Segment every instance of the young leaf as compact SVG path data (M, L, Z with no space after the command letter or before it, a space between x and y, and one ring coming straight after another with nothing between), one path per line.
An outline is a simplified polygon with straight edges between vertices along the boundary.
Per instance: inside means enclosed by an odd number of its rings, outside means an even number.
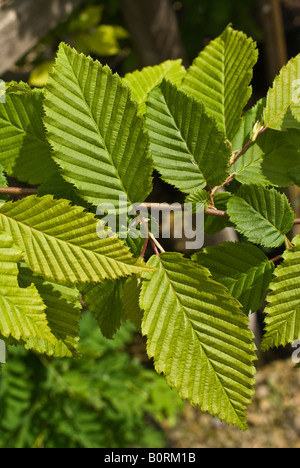
M132 98L136 100L139 106L139 113L143 115L146 111L146 101L150 92L165 79L178 87L181 85L183 77L186 71L182 64L182 59L177 60L169 60L153 67L145 67L140 71L138 70L132 73L128 73L123 79L123 82L128 85L131 90Z
M19 86L19 92L15 93L8 91L6 95L6 105L0 105L0 137L1 141L0 152L0 163L8 174L17 178L21 181L33 184L39 184L44 182L49 176L57 171L57 167L51 157L51 149L49 144L46 139L45 132L43 125L43 109L42 105L44 96L43 91L37 89L33 90L27 85L21 83Z
M242 429L246 429L245 410L251 399L253 392L253 382L254 367L252 363L255 357L251 331L247 328L247 318L240 310L238 301L230 296L224 286L212 280L207 269L195 264L181 255L173 253L164 253L159 257L150 258L149 265L156 267L157 271L150 275L145 274L141 294L141 306L145 311L143 322L143 333L148 337L147 348L149 356L154 358L156 371L165 373L169 385L176 388L181 398L188 398L192 405L199 404L201 409L219 417L229 423L233 423Z
M230 173L235 175L236 180L243 184L260 184L265 186L269 185L269 182L262 172L263 152L258 143L259 142L254 142L244 153L240 155L236 162L231 166ZM242 123L232 142L232 151L240 152L251 139L254 127L257 122L261 121L264 107L265 105L265 99L262 99L252 108L246 112L242 119Z
M257 61L258 55L255 43L243 33L235 30L228 26L220 37L214 40L201 52L187 72L184 78L182 90L188 94L193 96L204 103L206 111L215 118L221 130L226 134L227 138L231 141L237 132L240 125L242 112L248 101L252 93L252 89L249 85L252 79L253 73L253 68Z
M12 337L18 341L23 340L25 342L32 337L43 339L53 344L54 338L48 325L47 318L45 312L45 306L35 286L31 284L26 288L21 288L18 283L18 264L22 259L23 256L21 250L15 246L11 237L6 233L1 230L0 234L0 333L4 338Z
M268 288L274 269L274 265L259 248L254 245L243 243L226 242L220 245L206 248L202 251L193 255L192 259L197 263L207 268L210 272L214 280L224 285L232 296L239 300L246 314L257 311L261 306L265 296L265 292Z
M266 316L265 320L266 326L261 346L262 352L272 347L286 346L289 343L293 343L295 340L300 338L300 236L296 236L292 242L294 246L286 251L283 256L284 260L275 270L275 277L270 286L271 291L267 297L268 304L265 310Z
M155 168L159 171L165 181L173 185L183 192L188 193L197 192L208 184L212 186L219 185L226 180L231 152L226 143L225 135L218 129L214 119L206 114L203 105L192 98L188 98L185 94L167 81L163 81L161 85L153 90L150 94L147 104L146 127L150 136L150 146Z
M12 236L16 245L24 251L24 259L32 271L54 282L71 283L100 282L107 278L112 279L137 273L145 270L146 266L132 257L128 248L116 237L99 238L96 231L103 228L102 222L97 223L97 219L91 214L84 212L82 207L71 207L66 200L53 200L52 196L39 197L31 196L14 203L10 202L0 208L0 227Z
M209 193L205 190L201 190L194 193L188 195L185 200L185 203L192 203L193 207L193 213L197 213L197 204L203 205L204 210L208 209L208 205Z
M61 174L69 182L76 186L80 195L95 206L108 201L118 206L120 196L126 196L129 204L143 202L152 188L152 161L148 153L149 147L149 139L143 128L143 119L137 116L137 105L130 100L130 91L122 82L118 75L113 75L110 69L81 54L62 43L59 48L56 64L46 89L45 109L46 113L45 123L48 131L48 138L55 152L54 158L61 168Z
M282 68L279 74L274 80L273 87L269 89L267 96L267 102L264 114L264 123L272 128L276 130L296 129L300 129L300 54L290 60L287 65Z
M222 217L207 215L205 215L204 228L206 235L214 235L218 233L224 229L228 227L232 227L234 226L230 221L228 217ZM220 192L215 194L214 199L214 205L216 209L223 211L227 211L227 203L232 195L231 193L224 191L226 192Z
M81 315L81 306L79 300L79 291L74 287L69 287L56 283L48 281L41 277L33 274L26 264L21 264L19 270L19 283L23 286L27 286L34 284L40 295L46 307L45 313L48 321L49 327L55 339L55 345L41 338L31 337L25 344L25 348L32 348L39 353L54 357L71 357L78 358L79 354L77 349L79 340L79 322Z
M104 282L94 285L88 285L83 288L82 293L83 300L90 312L92 312L97 321L102 333L106 338L111 339L120 327L122 322L125 321L125 313L122 304L123 289L124 283L124 279L123 278L116 280L105 280Z
M270 189L260 186L251 185L247 186L246 185L241 187L235 196L231 197L227 204L227 212L231 221L235 224L238 231L246 236L249 241L267 247L279 247L284 243L286 234L292 229L294 223L295 215L285 195L278 193L274 188Z

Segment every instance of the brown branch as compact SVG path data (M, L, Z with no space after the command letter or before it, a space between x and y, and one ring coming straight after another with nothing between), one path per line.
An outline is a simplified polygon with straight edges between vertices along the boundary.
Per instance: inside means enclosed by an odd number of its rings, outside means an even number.
M0 194L2 195L21 196L27 196L37 194L37 189L30 188L12 187L0 187Z
M296 218L294 221L295 226L296 224L300 224L300 218Z

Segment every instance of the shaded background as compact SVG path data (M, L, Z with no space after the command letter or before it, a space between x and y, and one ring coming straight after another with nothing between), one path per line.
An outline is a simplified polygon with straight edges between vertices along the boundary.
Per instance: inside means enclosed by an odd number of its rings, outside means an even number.
M94 332L95 324L85 318L82 327L82 348L85 359L78 363L43 359L17 348L11 351L10 359L0 379L0 447L134 447L179 447L186 448L211 447L300 447L299 436L300 430L299 371L293 369L290 349L271 352L258 359L257 394L248 412L249 429L245 434L180 402L175 392L168 389L163 379L152 372L152 364L146 357L144 341L129 327L121 331L113 345ZM0 77L5 80L27 81L33 86L44 86L59 43L65 41L78 50L108 65L122 76L138 68L159 63L168 59L182 58L187 67L209 41L218 36L230 22L235 29L242 30L257 41L260 55L254 71L252 104L265 95L275 76L284 64L300 52L300 0L111 0L107 1L91 0L0 0ZM183 202L183 194L163 183L156 175L151 202ZM287 194L299 216L299 190L293 187ZM212 243L230 238L232 232L207 240ZM171 242L166 248L174 248Z

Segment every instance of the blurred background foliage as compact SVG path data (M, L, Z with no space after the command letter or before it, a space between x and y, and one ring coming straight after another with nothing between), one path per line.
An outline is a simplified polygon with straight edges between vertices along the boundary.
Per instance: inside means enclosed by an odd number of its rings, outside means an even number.
M81 321L81 334L80 351L82 356L79 360L63 359L52 359L29 352L20 346L9 348L8 361L0 375L0 448L95 448L164 447L167 443L165 435L160 426L162 422L170 427L176 423L177 417L183 406L176 392L169 389L164 378L145 366L130 350L132 343L134 331L130 325L123 326L112 341L104 338L91 314L85 313Z
M86 312L81 321L81 359L75 361L64 359L50 359L38 356L19 347L8 347L8 363L4 365L0 377L0 448L53 447L107 447L111 448L142 447L165 447L168 443L162 427L175 425L178 417L184 406L175 392L169 389L163 377L156 374L146 356L144 341L130 325L123 326L112 341L103 338L92 317ZM85 0L80 9L76 10L65 23L59 25L47 35L10 70L2 77L6 82L13 79L27 81L33 86L42 87L47 81L59 42L64 41L84 53L108 65L122 76L140 67L140 60L122 10L121 0ZM264 95L271 81L265 65L265 35L260 13L260 0L170 0L178 21L178 25L187 64L191 62L209 41L219 35L229 22L236 28L242 30L258 42L261 57L254 73L254 101ZM284 21L289 57L298 53L300 46L300 8L298 0L285 0ZM164 201L175 200L177 195L171 187L165 188L159 181L160 202L163 190ZM156 201L154 192L151 201Z

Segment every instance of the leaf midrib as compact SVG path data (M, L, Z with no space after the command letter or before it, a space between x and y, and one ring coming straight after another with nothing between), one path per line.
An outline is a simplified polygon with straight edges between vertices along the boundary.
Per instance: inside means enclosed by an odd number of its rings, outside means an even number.
M244 426L244 421L240 417L237 410L234 406L229 396L226 388L225 388L215 367L212 360L208 356L206 352L205 347L201 342L197 334L192 325L192 322L188 316L184 306L181 301L174 287L165 267L159 256L159 260L165 273L166 278L179 306L182 310L191 328L196 341L198 342L206 357L206 358L214 372L217 378L220 385L227 397L228 402L234 411L239 420L241 425Z
M80 85L79 79L74 70L68 56L64 50L64 54L68 62L73 76L78 86L83 101L85 105L89 116L92 122L96 132L97 133L106 152L109 157L109 161L114 168L116 177L120 181L121 188L126 195L127 199L132 205L132 202L126 189L121 178L117 167L114 162L113 158L108 149L105 140L102 135L96 121L95 120L89 105L86 99L82 88ZM99 67L98 63L96 66Z

